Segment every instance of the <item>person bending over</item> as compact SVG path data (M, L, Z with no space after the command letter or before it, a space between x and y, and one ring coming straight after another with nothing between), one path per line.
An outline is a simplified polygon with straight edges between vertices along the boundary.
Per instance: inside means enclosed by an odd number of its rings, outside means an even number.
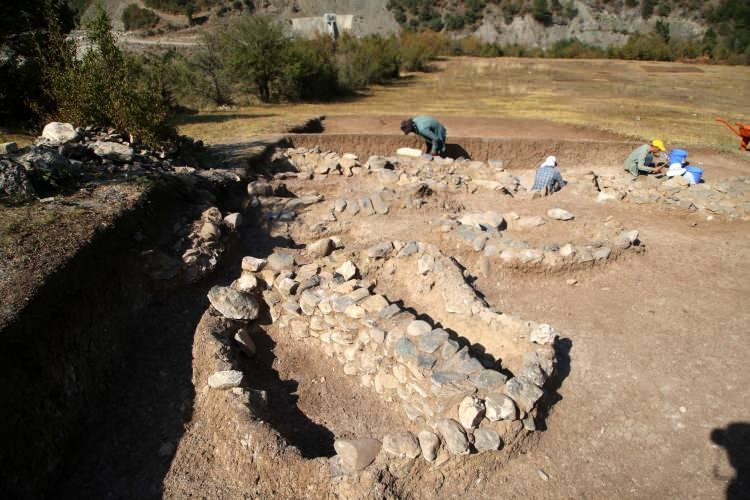
M414 133L422 137L426 143L426 153L433 155L437 155L444 156L446 152L446 128L438 121L434 117L424 115L415 117L402 121L400 128L404 134Z

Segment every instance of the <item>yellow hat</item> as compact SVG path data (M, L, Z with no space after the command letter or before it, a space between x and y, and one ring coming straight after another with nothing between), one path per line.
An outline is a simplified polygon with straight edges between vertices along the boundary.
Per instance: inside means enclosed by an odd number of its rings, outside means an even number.
M651 146L658 148L660 151L664 151L666 150L664 144L661 140L656 139L651 142Z

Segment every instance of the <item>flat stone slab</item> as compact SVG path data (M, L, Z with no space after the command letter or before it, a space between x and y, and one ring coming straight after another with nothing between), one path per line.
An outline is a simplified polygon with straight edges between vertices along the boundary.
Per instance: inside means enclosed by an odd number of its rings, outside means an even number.
M235 370L230 370L224 371L217 372L208 377L208 386L213 389L224 390L240 386L243 380L243 373Z

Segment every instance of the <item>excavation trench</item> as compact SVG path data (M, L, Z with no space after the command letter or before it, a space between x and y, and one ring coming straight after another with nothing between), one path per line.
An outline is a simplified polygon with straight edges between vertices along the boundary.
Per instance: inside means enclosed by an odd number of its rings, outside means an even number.
M7 404L0 410L7 425L2 428L3 449L0 464L8 473L0 491L10 498L31 498L46 494L64 498L97 497L155 498L161 496L176 453L182 446L188 421L210 423L193 415L214 359L209 355L198 370L195 363L205 355L194 342L194 335L208 309L207 292L212 285L230 285L240 274L241 256L267 257L279 248L301 249L284 223L267 221L274 208L246 209L245 181L222 187L192 186L169 183L149 193L143 204L103 232L52 277L1 336L2 395ZM305 460L333 457L335 438L378 437L405 428L403 411L361 386L357 379L345 375L337 362L293 339L287 328L266 322L256 332L257 355L251 358L233 353L233 363L245 373L251 413L266 423ZM171 228L196 218L195 192L210 190L213 203L224 211L243 211L248 223L228 244L221 263L213 272L195 283L166 286L154 282L152 261L143 256L156 249L169 252ZM502 159L507 168L527 168L553 150L562 161L597 164L619 160L633 144L610 141L575 142L526 139L458 139L460 155L477 159ZM364 160L371 155L395 152L399 146L421 146L418 140L401 136L357 136L321 134L290 134L285 141L290 146L354 153ZM321 460L307 460L303 466L293 461L285 474L298 469L320 473ZM189 460L180 462L175 475L189 474ZM351 244L362 247L355 228L351 230ZM308 187L297 180L289 184L300 193ZM261 493L279 492L268 485L252 490ZM205 443L189 441L198 454ZM315 239L313 232L304 232L305 244ZM404 290L395 300L410 298ZM180 493L174 480L172 493ZM269 176L278 172L269 166Z
M3 446L0 459L4 472L0 492L6 498L37 498L44 495L67 498L96 497L159 497L161 484L193 406L194 388L191 382L193 331L207 303L206 291L216 278L233 271L221 264L210 278L188 283L175 275L170 252L174 252L174 229L200 214L201 204L210 199L223 209L238 208L242 184L219 185L203 181L185 182L167 176L145 191L139 203L85 243L75 256L53 273L0 335L0 385ZM243 243L231 235L226 242L226 256L238 254Z
M553 136L536 138L516 137L465 137L449 135L447 141L447 156L454 158L463 157L478 161L501 160L505 169L518 170L536 168L548 155L555 155L562 170L614 166L620 167L629 154L640 143L631 141L611 139L564 139ZM401 147L424 148L424 141L412 135L317 133L292 133L285 136L282 144L292 147L309 148L319 146L321 150L354 153L364 161L372 155L393 155ZM713 175L747 175L747 159L735 152L723 152L703 147L689 147L691 163L712 167Z

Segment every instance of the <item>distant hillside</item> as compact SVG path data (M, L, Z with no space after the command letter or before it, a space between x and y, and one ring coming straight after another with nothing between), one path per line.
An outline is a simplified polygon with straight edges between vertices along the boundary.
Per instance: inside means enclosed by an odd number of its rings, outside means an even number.
M233 16L251 13L264 13L283 20L320 17L326 12L353 16L352 31L358 35L428 29L445 32L457 36L475 35L485 42L543 48L562 40L576 39L597 47L622 46L633 33L652 33L658 24L668 25L669 36L675 39L702 41L706 35L729 37L733 52L742 53L750 43L750 0L435 0L128 0L101 0L117 29L124 29L123 14L127 5L136 4L130 11L148 27L152 20L151 13L138 10L147 9L158 16L160 27L179 28L194 24L189 17L209 26ZM90 4L92 0L69 0L80 7Z

